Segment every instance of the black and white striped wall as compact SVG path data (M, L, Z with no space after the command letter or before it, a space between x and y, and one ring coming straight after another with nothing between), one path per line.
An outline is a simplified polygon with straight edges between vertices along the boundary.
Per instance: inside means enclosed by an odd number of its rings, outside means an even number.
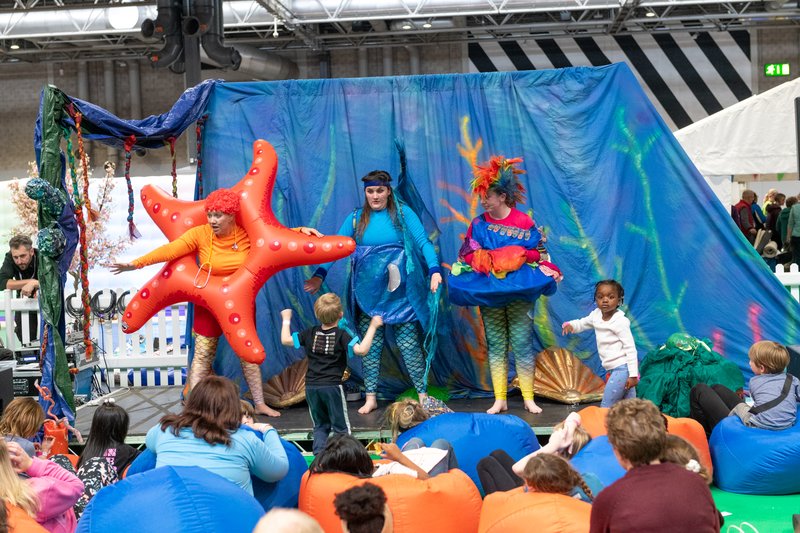
M626 62L635 74L647 94L663 118L673 130L679 129L752 95L752 82L750 32L742 30L734 32L661 34L577 37L573 38L533 38L522 41L469 43L470 72L481 72L544 69L578 66L597 66L618 62Z

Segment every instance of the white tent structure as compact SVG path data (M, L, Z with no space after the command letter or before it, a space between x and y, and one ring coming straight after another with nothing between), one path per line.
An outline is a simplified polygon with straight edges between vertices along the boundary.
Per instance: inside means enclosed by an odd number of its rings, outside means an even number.
M795 99L800 97L800 79L795 79L763 93L751 97L677 131L673 133L703 176L720 176L792 173L798 172L797 135L795 120Z

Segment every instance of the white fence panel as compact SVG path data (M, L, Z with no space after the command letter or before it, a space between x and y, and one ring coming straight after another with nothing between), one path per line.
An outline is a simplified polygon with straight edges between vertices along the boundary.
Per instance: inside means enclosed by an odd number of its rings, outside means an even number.
M182 386L185 382L185 373L181 370L187 366L188 355L186 334L186 304L178 304L162 310L139 331L129 335L123 331L119 314L101 318L93 315L90 327L90 334L98 360L97 364L107 375L108 384L112 389L130 386L167 386L171 384ZM14 351L39 349L39 343L28 339L27 329L28 313L23 313L22 345L14 332L14 313L18 311L38 311L38 299L17 298L12 290L0 291L0 310L4 318L3 330L0 336L5 346ZM111 304L110 291L105 291L98 299L98 306L105 307ZM75 339L80 338L79 346L82 342L82 335L74 332L69 336ZM68 321L68 330L73 329L74 319ZM84 357L79 348L77 358ZM77 297L72 303L79 302ZM115 291L117 295L124 291Z
M792 263L788 271L785 270L783 265L777 264L775 274L781 282L790 292L794 299L800 301L800 271L797 264Z

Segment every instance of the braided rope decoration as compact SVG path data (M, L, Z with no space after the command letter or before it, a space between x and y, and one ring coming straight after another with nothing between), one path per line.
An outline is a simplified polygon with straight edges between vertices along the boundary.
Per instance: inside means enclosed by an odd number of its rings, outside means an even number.
M176 163L176 153L175 148L176 138L173 136L167 139L170 149L171 161L172 189L173 197L176 198L178 197L178 188Z
M125 172L124 174L126 181L128 196L128 219L129 237L131 241L135 240L141 236L135 225L133 218L134 208L134 199L132 183L130 178L131 152L136 140L135 135L131 135L126 138L124 143L125 155Z
M86 240L86 224L83 212L83 203L86 198L81 198L76 169L74 151L70 135L66 134L68 161L69 159L70 175L73 183L74 213L79 229L79 250L80 264L81 298L83 309L83 320L82 324L86 361L91 360L93 352L93 345L91 341L90 325L91 321L90 294L88 275L88 248ZM83 154L83 145L81 141L80 125L81 115L77 113L74 118L79 142L79 149Z
M196 159L197 163L196 179L198 194L198 198L203 198L204 194L202 176L202 159L201 155L202 143L202 136L205 123L209 115L205 115L196 121L196 147L197 155Z
M84 143L80 126L82 118L82 113L76 113L74 118L75 122L82 171L83 177L82 183L83 187L83 202L86 207L89 220L95 220L98 218L98 214L92 208L89 190L89 179L88 160L84 146Z

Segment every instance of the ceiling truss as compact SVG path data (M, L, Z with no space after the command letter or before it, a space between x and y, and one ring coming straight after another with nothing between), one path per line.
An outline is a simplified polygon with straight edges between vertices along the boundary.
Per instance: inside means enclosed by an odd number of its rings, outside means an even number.
M769 28L800 28L800 11L797 0L788 1L630 0L544 0L535 2L516 0L385 0L379 4L362 0L252 0L251 4L226 0L225 40L230 44L240 43L254 45L269 51L308 50L316 52L344 49L409 46L428 46L489 40L517 40L564 37L653 33L714 32ZM6 16L6 25L0 24L0 62L65 62L107 59L122 60L140 58L161 47L161 43L144 39L137 28L117 31L109 26L101 30L47 35L25 33L23 17L52 16L62 10L102 10L111 6L138 6L156 11L153 1L122 3L117 0L0 0L0 17ZM234 2L238 7L232 14Z

